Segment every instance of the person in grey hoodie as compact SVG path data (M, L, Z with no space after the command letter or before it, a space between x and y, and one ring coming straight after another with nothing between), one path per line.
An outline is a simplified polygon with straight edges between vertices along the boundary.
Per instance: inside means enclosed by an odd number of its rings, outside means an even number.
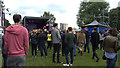
M57 63L60 63L59 58L60 46L61 48L60 42L61 38L60 33L58 29L58 24L56 22L53 26L55 27L52 29L52 41L54 50L53 53L53 60L52 60L54 64L55 62L55 54L57 51Z

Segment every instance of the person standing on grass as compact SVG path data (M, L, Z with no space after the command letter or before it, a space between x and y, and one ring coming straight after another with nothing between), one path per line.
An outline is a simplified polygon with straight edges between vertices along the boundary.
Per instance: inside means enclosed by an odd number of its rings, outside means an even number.
M4 65L4 68L6 68L7 64L7 57L5 51L4 38L4 36L2 36L2 54L4 63L3 67Z
M52 44L52 36L51 31L48 31L47 38L48 36L47 43L48 43L47 50L49 47L51 52Z
M88 53L90 52L89 43L90 32L89 32L87 27L85 27L85 33L86 39L86 43L84 47L84 52L86 52L86 49L87 47Z
M103 47L102 42L103 44L103 33L101 29L99 33L100 39L100 49L101 51Z
M62 36L62 56L66 55L65 54L65 45L66 47L65 40L65 35L66 35L65 31L63 31Z
M28 55L29 41L29 35L27 29L20 25L21 21L21 15L19 14L14 14L13 17L13 19L15 23L15 25L11 25L5 29L5 37L4 41L5 45L5 50L7 57L7 66L16 66L14 65L20 66L24 66L25 62L25 56Z
M67 64L63 64L63 66L70 66L68 65L72 66L73 62L73 52L74 46L76 42L76 40L74 34L72 32L72 27L69 27L68 30L68 32L65 37L65 44L66 42L65 51L65 55ZM71 60L70 61L71 61L69 65L69 61L68 55L70 51L70 56Z
M81 57L83 54L83 47L86 43L86 38L85 34L83 30L81 30L77 35L77 39L78 47L81 53Z
M75 50L74 55L75 57L77 53L76 44L77 46L77 41L74 46L74 52ZM74 32L75 39L77 39L77 34L78 33Z
M32 51L32 57L35 57L36 58L37 56L37 37L36 33L38 33L34 30L33 30L30 37L31 41ZM35 52L35 56L34 55L34 50Z
M52 37L53 49L53 57L52 62L55 63L55 55L57 52L57 62L58 64L62 62L59 61L59 56L61 45L60 44L61 38L60 33L58 29L58 24L56 23L53 24L54 28L52 30Z
M105 29L104 32L103 38L109 35L111 34L107 32L110 32L106 30L108 29Z
M96 62L100 61L99 60L99 56L98 58L96 51L98 49L99 39L99 33L97 31L97 27L94 27L94 30L92 34L91 35L91 40L93 53L92 59L94 59L95 56L97 58Z
M120 48L117 36L117 30L113 28L112 27L109 31L110 35L105 37L105 39L103 41L103 45L105 53L105 55L107 59L106 58L107 68L115 68L115 66L117 59L118 53L117 52Z
M47 41L47 37L45 33L44 33L42 29L41 28L39 32L40 32L38 35L38 39L39 49L41 53L41 58L43 55L43 49L45 53L45 56L47 56L47 52L45 44Z

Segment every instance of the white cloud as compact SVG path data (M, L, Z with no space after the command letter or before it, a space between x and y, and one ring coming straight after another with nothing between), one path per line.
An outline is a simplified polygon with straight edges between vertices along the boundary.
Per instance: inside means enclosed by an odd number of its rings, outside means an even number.
M80 5L80 1L83 1L81 0L4 0L6 7L6 8L10 8L10 12L14 14L15 13L19 13L23 15L21 16L38 16L42 15L44 11L48 11L55 15L56 19L57 19L56 22L59 23L65 23L69 24L69 26L73 27L77 27L76 20L77 22L76 16L78 12ZM115 5L117 5L119 0L114 0L116 1L112 0L105 0L110 3L111 7L110 5L111 8L118 7ZM12 16L10 16L6 15L6 19L7 18L10 20L12 20ZM13 23L13 21L9 21L12 23Z

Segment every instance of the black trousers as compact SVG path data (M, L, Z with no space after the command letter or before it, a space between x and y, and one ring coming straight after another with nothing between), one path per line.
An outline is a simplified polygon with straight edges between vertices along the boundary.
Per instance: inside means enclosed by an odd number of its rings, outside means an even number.
M50 48L51 51L52 45L52 41L47 41L48 44L47 49Z
M31 44L32 46L32 56L34 56L34 50L35 52L35 56L37 56L37 44Z
M59 55L61 46L58 42L57 44L53 44L54 51L53 52L53 62L55 62L55 55L57 52L57 63L59 63L59 57L60 53Z
M62 43L62 56L66 55L65 54L65 45L66 44Z

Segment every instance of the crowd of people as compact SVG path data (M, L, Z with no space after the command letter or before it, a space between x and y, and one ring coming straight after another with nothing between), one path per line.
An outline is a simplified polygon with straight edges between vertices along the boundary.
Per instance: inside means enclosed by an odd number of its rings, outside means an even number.
M58 25L59 24L55 23L53 25L54 28L50 31L46 29L38 29L32 30L29 34L26 28L21 26L20 24L21 22L21 15L17 14L16 13L13 17L13 19L15 23L15 25L12 25L7 28L6 28L4 37L2 38L4 39L2 47L3 53L4 62L4 66L13 66L15 65L20 66L24 66L25 62L25 56L28 55L29 44L29 40L30 42L32 53L32 57L37 57L37 51L39 50L41 54L41 57L43 57L43 49L45 53L45 56L48 56L47 50L50 49L51 52L53 49L53 53L52 62L55 63L62 63L60 60L60 50L62 45L62 56L65 56L66 60L66 64L63 64L63 66L72 66L74 60L73 57L76 56L77 50L78 47L78 53L82 54L80 55L82 56L87 50L87 53L90 53L90 49L89 44L91 41L92 47L93 56L90 58L94 59L97 58L96 62L99 62L100 56L99 58L96 52L97 49L104 50L104 51L103 55L105 59L106 57L107 67L108 68L114 68L117 58L117 52L120 48L118 41L118 36L120 36L120 34L116 29L112 28L108 29L110 30L105 29L104 32L104 34L102 30L100 30L99 34L97 31L97 27L94 27L94 28L91 35L90 32L89 32L87 27L85 27L85 31L83 30L82 29L77 32L73 32L72 29L72 27L69 27L67 31L62 31L61 33L58 29ZM57 52L57 60L56 62L55 58ZM69 61L68 55L70 52L70 59ZM46 46L47 43L47 48ZM91 39L90 37L91 36ZM74 50L76 51L73 51Z

